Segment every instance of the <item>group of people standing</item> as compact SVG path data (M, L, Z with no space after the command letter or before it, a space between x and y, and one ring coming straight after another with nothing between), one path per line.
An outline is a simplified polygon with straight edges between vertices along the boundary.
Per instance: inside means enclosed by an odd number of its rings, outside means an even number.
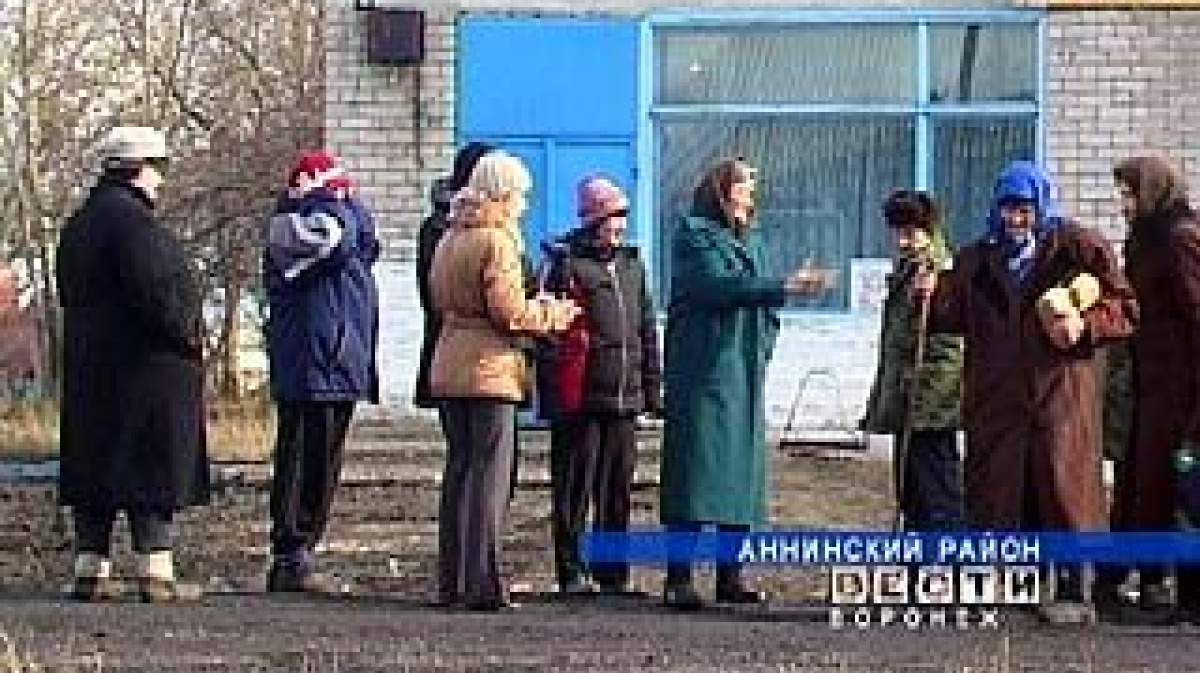
M998 175L982 236L953 255L936 201L929 193L898 189L880 209L897 253L882 316L880 358L862 429L898 437L897 495L905 529L1046 531L1173 530L1183 499L1172 461L1195 452L1193 423L1200 390L1189 361L1200 326L1200 257L1193 254L1200 231L1180 175L1162 158L1135 158L1119 164L1113 171L1128 229L1125 269L1102 236L1061 212L1050 177L1033 162L1014 161ZM767 522L764 380L778 331L778 311L789 295L822 292L826 279L806 268L774 279L765 267L761 235L753 225L756 171L741 158L717 161L699 181L691 210L673 235L660 402L657 340L643 267L621 240L629 204L612 181L592 175L579 185L580 227L547 247L549 272L521 283L519 214L510 213L504 254L477 254L478 266L438 285L439 269L462 257L463 234L453 234L456 245L428 247L427 263L434 281L427 312L457 321L451 332L487 331L512 367L538 371L540 404L551 418L554 538L558 584L562 593L628 592L628 567L582 567L577 544L589 500L597 531L627 528L636 414L663 416L659 520L671 531L746 531ZM433 352L431 397L439 399L449 444L464 446L493 473L487 535L467 536L460 524L482 496L452 477L453 446L445 486L442 534L471 542L442 547L442 602L502 610L509 605L493 564L478 569L488 580L464 583L453 571L472 558L493 558L511 468L510 433L471 444L447 412L457 400L495 396L485 388L437 382L484 360L458 335L426 333ZM1064 566L1049 574L1053 598L1041 611L1052 622L1092 621L1099 610L1119 618L1168 612L1171 619L1200 616L1200 595L1192 568L1178 568L1174 601L1166 605L1166 568L1136 568L1142 588L1135 600L1122 588L1133 567L1100 567ZM1126 340L1133 346L1133 439L1118 466L1111 516L1102 479L1099 366L1105 346ZM489 262L510 267L508 296L525 300L527 314L547 313L529 329L489 307L486 293L469 321L449 298L473 277L489 287L499 275L485 271ZM689 564L671 563L667 569L663 601L684 610L704 606ZM717 566L716 601L753 604L767 598L747 586L737 565ZM522 176L513 191L528 190L528 179L518 161L496 149L473 146L464 151L478 167L507 162ZM512 405L533 393L530 385L505 390L511 408L492 415L492 425L513 423ZM450 232L473 227L450 206L444 220ZM532 333L541 346L525 349L512 335ZM956 435L964 429L967 449L960 454Z
M719 159L699 179L691 208L672 238L666 329L661 349L645 264L625 239L631 202L611 178L592 174L577 185L578 227L544 245L545 263L535 272L527 261L520 224L532 183L521 160L495 147L471 143L457 154L451 175L434 185L434 211L421 226L416 276L426 320L415 401L438 412L447 448L439 511L437 604L491 612L513 607L500 575L500 543L515 476L516 413L534 397L551 425L552 525L556 578L563 595L634 594L627 564L585 565L579 554L583 530L628 529L640 414L664 420L659 519L671 531L748 531L768 521L765 380L787 298L827 290L825 275L803 266L782 279L770 275L755 215L756 171L741 158ZM898 437L897 503L909 530L1175 530L1188 498L1175 467L1200 460L1200 384L1192 360L1200 348L1200 226L1179 173L1164 159L1135 157L1113 171L1128 229L1123 270L1104 238L1061 213L1048 175L1032 162L1014 162L997 177L984 233L952 255L937 204L930 194L900 189L880 209L897 252L882 315L879 363L862 428ZM72 507L76 534L73 595L84 601L113 596L110 537L118 513L124 512L132 528L140 595L149 602L185 600L196 593L177 580L171 551L173 516L208 496L203 394L201 292L183 244L156 220L153 209L168 163L165 137L151 128L117 128L102 147L102 177L63 232L56 271L64 318L61 502ZM374 225L334 156L312 151L298 158L267 228L263 266L270 306L267 339L278 424L274 461L269 592L336 592L316 567L315 550L328 521L354 405L377 400L378 297L371 271L380 251ZM1048 619L1080 622L1102 610L1200 619L1200 571L1178 567L1172 601L1165 568L1137 567L1141 598L1131 603L1121 589L1132 568L1107 566L1090 582L1085 567L1058 568ZM1098 362L1105 346L1128 339L1133 357L1133 437L1118 465L1111 515L1101 477ZM671 607L694 610L705 605L688 563L671 563L662 598ZM718 565L715 599L727 603L762 603L735 563ZM962 459L956 444L960 429L967 435Z
M1200 224L1189 203L1183 178L1166 160L1142 156L1120 162L1112 172L1127 228L1123 267L1101 235L1065 216L1054 199L1054 186L1043 170L1028 162L1013 162L996 179L985 234L947 261L932 197L899 191L885 203L884 214L900 253L884 307L879 367L863 426L868 431L893 433L904 445L898 503L910 529L930 531L964 529L1016 531L1167 531L1193 527L1188 479L1172 466L1196 455L1195 421L1200 389L1194 362L1200 325ZM1050 575L1053 600L1040 610L1049 622L1091 622L1098 617L1159 623L1200 619L1200 585L1194 567L1176 567L1174 599L1166 587L1170 568L1104 565L1094 569L1067 564ZM1110 508L1102 478L1101 425L1102 378L1099 366L1106 345L1129 341L1133 367L1131 419L1134 432L1115 469L1115 487ZM960 463L952 435L965 429L966 449ZM1140 590L1130 593L1125 586L1134 569ZM915 340L923 339L923 358L914 358Z
M596 530L621 531L629 527L639 414L665 419L662 485L662 520L677 530L695 530L712 523L728 530L747 530L766 521L765 374L778 329L777 311L791 294L820 292L820 277L804 269L783 280L768 277L762 240L753 226L755 170L744 161L734 158L715 163L696 190L694 207L675 243L671 298L663 359L645 267L636 249L625 243L630 201L612 179L599 175L586 176L577 187L579 226L543 246L547 257L540 273L523 273L521 219L531 181L521 161L495 148L472 143L458 154L449 181L434 188L434 212L421 228L417 277L428 322L416 399L438 410L448 446L439 522L438 603L497 611L511 607L497 568L499 536L511 487L516 406L537 393L538 407L551 423L552 525L557 583L563 595L635 594L625 563L583 565L578 544L590 509ZM670 605L691 610L702 605L687 564L671 564L665 599ZM745 586L739 566L719 568L717 599L732 602L759 602L765 598Z

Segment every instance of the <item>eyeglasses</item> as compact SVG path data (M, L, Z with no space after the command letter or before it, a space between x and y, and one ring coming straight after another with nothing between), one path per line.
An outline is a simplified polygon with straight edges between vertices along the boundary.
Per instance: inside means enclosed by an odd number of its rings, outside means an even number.
M609 220L619 218L627 218L630 212L628 208L623 208L618 210L611 212L606 215L604 219Z
M144 161L145 165L152 167L159 172L162 173L168 169L170 162L167 157L151 157L153 158L148 158Z

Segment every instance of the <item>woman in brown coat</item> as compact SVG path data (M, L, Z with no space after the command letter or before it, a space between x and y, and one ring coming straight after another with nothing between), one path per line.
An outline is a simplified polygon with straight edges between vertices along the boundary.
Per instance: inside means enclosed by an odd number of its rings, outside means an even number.
M964 425L967 435L964 475L968 524L983 530L1056 531L1103 530L1107 510L1102 485L1096 361L1101 346L1130 334L1137 316L1133 294L1106 242L1096 233L1060 216L1052 199L1053 188L1047 176L1031 162L1016 162L1003 171L996 182L986 236L959 252L952 269L937 282L931 306L930 330L964 335ZM1066 312L1057 320L1046 320L1036 306L1048 289L1066 285L1085 273L1098 280L1101 295L1089 309ZM1067 568L1058 584L1059 609L1046 612L1046 618L1074 621L1091 619L1092 613L1084 604L1082 573Z
M431 366L430 386L433 397L440 400L447 455L439 515L439 603L479 610L499 611L509 605L499 578L498 550L512 471L516 406L531 389L531 376L518 337L527 334L542 334L566 329L579 310L570 300L527 299L522 274L519 220L524 211L531 179L519 160L498 150L479 158L464 189L458 193L450 228L436 248L430 274L433 305L442 323Z
M1168 162L1155 156L1123 160L1114 170L1128 232L1125 250L1127 274L1136 292L1141 312L1140 328L1131 341L1133 368L1133 437L1117 467L1111 527L1119 531L1166 531L1176 529L1172 454L1186 442L1200 443L1200 383L1197 379L1196 359L1200 353L1200 221L1190 206L1184 182ZM1165 568L1141 567L1139 605L1163 614L1169 606L1169 595L1164 585ZM1179 575L1179 607L1196 614L1200 605L1200 590L1193 572ZM1122 569L1108 568L1099 577L1096 598L1117 606L1117 586L1124 578Z

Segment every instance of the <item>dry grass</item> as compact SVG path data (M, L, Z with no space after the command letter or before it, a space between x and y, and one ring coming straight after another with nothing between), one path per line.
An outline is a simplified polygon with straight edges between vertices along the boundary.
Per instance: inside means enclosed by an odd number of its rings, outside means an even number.
M15 641L8 633L0 631L0 646L2 650L0 654L0 673L49 673L62 669L50 669L34 661L19 650Z
M39 459L52 458L57 454L58 432L58 415L57 408L53 403L46 401L32 401L30 402L7 402L0 410L0 457L22 459Z
M266 399L254 398L238 402L217 402L209 405L208 436L209 456L216 461L257 462L270 460L275 432L274 408Z
M272 407L266 400L255 398L237 402L213 402L208 407L208 445L210 457L218 461L253 462L263 461L269 458L274 437L274 417ZM56 405L48 401L8 403L0 409L0 459L39 460L54 459L58 450L58 411Z

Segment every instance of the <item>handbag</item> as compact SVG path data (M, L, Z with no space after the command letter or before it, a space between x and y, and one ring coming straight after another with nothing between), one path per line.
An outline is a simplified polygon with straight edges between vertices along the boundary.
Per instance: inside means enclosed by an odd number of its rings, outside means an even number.
M545 415L553 417L579 413L583 406L587 358L591 337L586 312L580 312L565 332L549 337L542 345L539 369L542 381L542 407ZM547 290L547 274L541 274L539 280L539 293L551 292L559 297L573 299L579 306L584 306L585 295L575 279L566 268L558 270L566 280L565 289ZM560 260L565 267L566 260Z

